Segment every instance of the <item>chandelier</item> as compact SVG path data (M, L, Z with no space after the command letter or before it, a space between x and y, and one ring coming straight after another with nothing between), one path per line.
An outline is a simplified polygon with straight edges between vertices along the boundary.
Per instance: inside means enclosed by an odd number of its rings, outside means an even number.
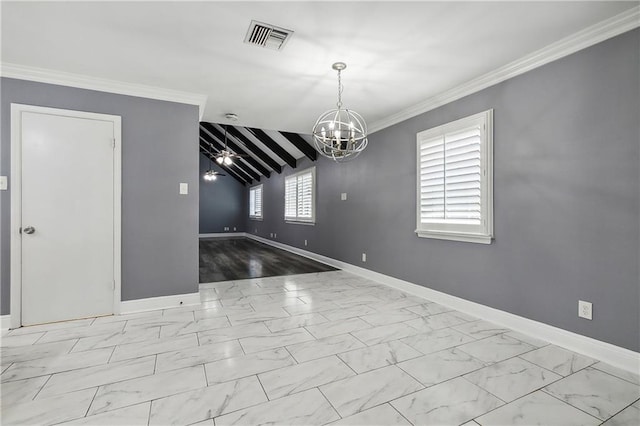
M366 122L362 116L356 112L342 107L342 101L341 97L343 89L341 82L341 71L346 68L346 64L342 62L336 62L331 67L338 72L338 96L337 109L330 110L322 114L315 123L312 133L315 147L320 154L337 162L344 162L356 158L366 147L368 143Z

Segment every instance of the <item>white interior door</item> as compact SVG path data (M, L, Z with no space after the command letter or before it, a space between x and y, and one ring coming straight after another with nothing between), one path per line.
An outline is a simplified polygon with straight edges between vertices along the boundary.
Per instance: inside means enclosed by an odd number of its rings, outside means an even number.
M113 121L73 116L48 112L21 112L21 291L21 325L28 325L114 313L114 155L115 127Z

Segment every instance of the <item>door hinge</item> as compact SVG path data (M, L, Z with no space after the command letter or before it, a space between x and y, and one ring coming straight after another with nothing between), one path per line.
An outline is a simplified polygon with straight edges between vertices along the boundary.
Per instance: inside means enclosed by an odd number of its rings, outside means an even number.
M114 138L112 138L112 148L115 149L116 145L116 139Z

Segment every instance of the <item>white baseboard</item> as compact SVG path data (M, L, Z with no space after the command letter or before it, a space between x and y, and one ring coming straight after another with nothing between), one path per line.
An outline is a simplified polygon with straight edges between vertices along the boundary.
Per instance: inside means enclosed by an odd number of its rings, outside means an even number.
M124 314L154 310L200 304L200 297L199 293L190 293L188 294L183 294L167 296L155 297L125 301L121 301L120 314Z
M241 237L246 236L246 232L225 232L223 233L211 233L199 234L199 238L215 238L234 237Z
M375 281L408 293L449 307L468 314L551 343L602 361L612 365L637 374L640 369L640 353L546 324L454 296L344 262L298 248L250 234L245 234L249 238L312 259Z
M10 328L11 322L11 315L9 314L5 315L1 315L0 318L0 330L6 330Z

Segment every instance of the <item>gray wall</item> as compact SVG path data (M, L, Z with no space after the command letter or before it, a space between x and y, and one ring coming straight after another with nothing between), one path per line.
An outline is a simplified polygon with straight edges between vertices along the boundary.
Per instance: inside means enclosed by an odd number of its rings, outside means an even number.
M10 103L19 103L117 115L122 117L122 298L126 300L168 295L198 292L198 108L194 106L12 79L1 78L1 115L0 174L10 176ZM10 191L0 191L0 224L1 314L8 314L10 303L10 243L8 230L10 225ZM178 195L179 182L189 183L189 195Z
M210 162L204 155L200 154L200 182L199 229L201 234L229 232L245 232L244 216L248 214L247 207L248 203L245 198L245 186L227 173L214 162ZM210 169L226 174L226 176L220 176L216 181L210 182L203 180L203 174ZM229 227L229 231L224 231L224 227Z
M636 351L640 349L639 205L640 189L640 69L640 33L637 29L371 135L368 149L352 163L337 165L323 159L317 162L317 225L309 226L283 223L284 178L292 169L265 181L265 221L256 225L248 222L247 231L266 237L275 231L278 241L304 249L303 239L308 239L308 250L424 286ZM489 245L418 238L415 234L416 132L489 109L494 108L494 190L495 242ZM578 299L593 301L594 321L577 318ZM340 201L340 192L348 192L348 201ZM367 252L367 264L360 262L362 252Z

